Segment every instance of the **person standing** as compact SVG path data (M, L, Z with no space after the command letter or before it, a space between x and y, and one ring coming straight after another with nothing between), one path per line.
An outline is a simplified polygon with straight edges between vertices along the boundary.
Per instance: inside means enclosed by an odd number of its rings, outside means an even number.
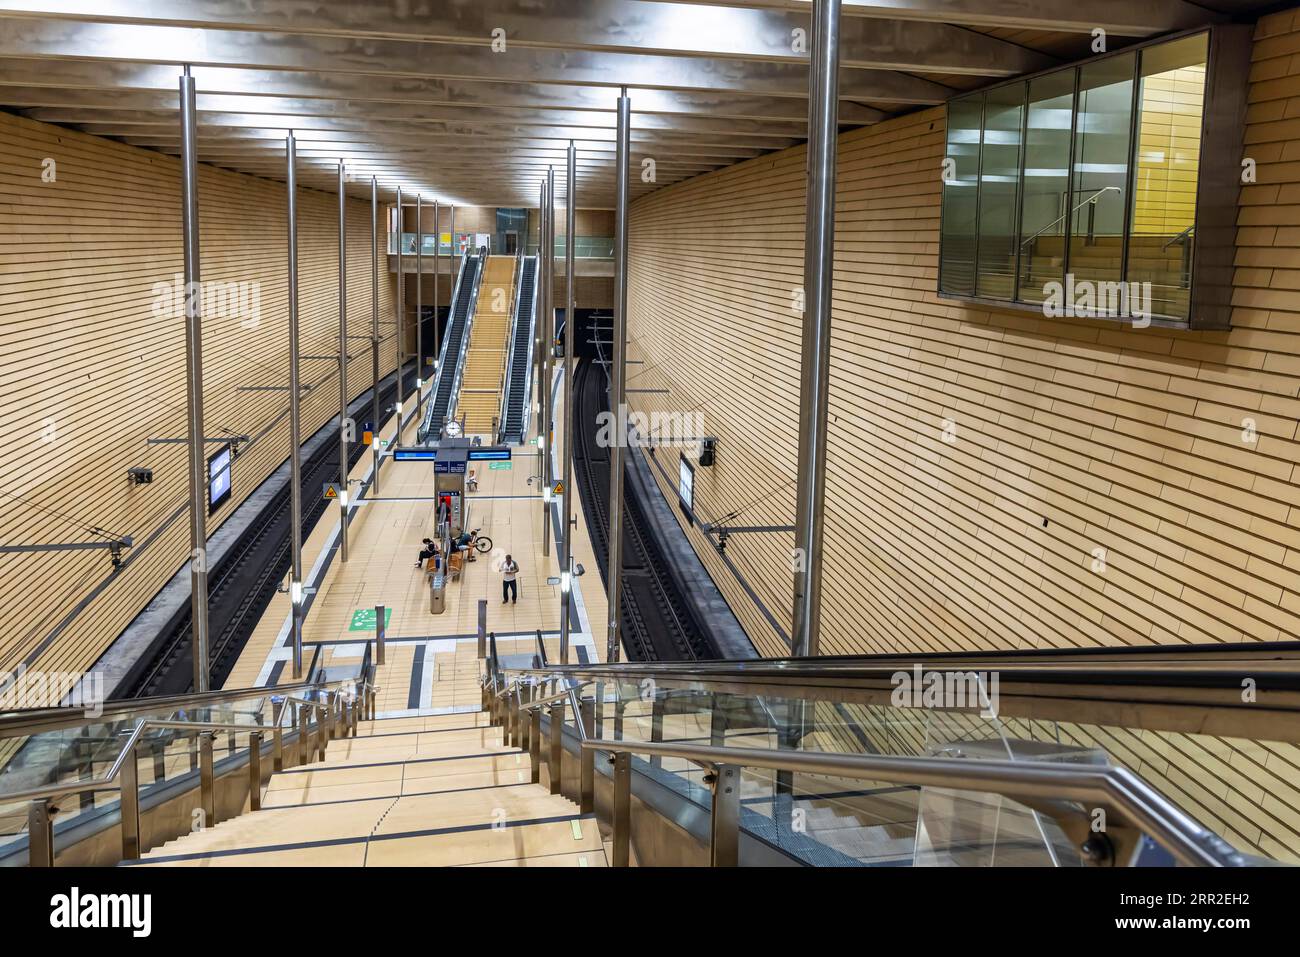
M517 582L516 577L519 570L518 564L514 562L511 555L507 555L502 565L503 581L503 604L508 602L517 603Z

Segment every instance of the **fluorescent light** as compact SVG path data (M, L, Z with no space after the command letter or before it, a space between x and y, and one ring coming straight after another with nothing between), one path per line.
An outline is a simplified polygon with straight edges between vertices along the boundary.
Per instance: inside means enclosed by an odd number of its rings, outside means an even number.
M296 605L301 604L303 600L303 587L301 582L293 580L290 584L290 590L291 602Z

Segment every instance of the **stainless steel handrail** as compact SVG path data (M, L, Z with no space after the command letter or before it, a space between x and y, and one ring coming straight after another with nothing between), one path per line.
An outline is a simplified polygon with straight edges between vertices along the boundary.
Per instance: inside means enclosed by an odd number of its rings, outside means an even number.
M1089 203L1095 203L1099 195L1111 191L1123 192L1119 186L1110 185L1095 190L1086 198L1073 207L1020 243L1021 248L1038 238L1058 224L1062 223L1067 217Z
M0 739L29 735L61 728L111 722L116 715L118 720L125 720L138 713L211 707L235 701L289 694L299 691L331 687L334 682L300 682L276 687L255 687L158 697L129 699L122 701L105 703L99 714L89 717L85 708L73 707L34 710L29 712L11 712L0 716Z
M863 779L886 783L929 786L999 794L1054 817L1066 835L1077 841L1091 863L1128 863L1143 832L1157 841L1182 864L1201 866L1242 866L1245 862L1240 854L1126 769L1113 767L1103 769L1029 762L1003 762L929 758L906 758L671 744L598 739L582 741L581 748L601 752L678 758L704 765L758 768ZM1106 830L1094 833L1085 808L1061 802L1108 807ZM1106 841L1107 850L1097 840Z
M458 358L457 368L449 395L446 417L449 422L455 420L455 414L458 409L463 382L473 323L476 316L479 292L487 264L487 256L479 256L470 296L467 306L467 311Z
M520 314L525 257L519 256L516 260L515 285L515 300L505 349L503 383L495 439L496 443L504 443L504 431L511 384L513 377L513 353Z
M1189 238L1191 234L1195 229L1195 222L1184 229L1178 234L1162 245L1162 252L1167 250L1171 246L1177 243L1184 242Z
M202 721L187 721L164 718L140 717L104 777L96 779L69 781L37 788L10 792L0 791L0 802L14 802L43 797L55 797L65 794L110 788L118 776L126 756L136 744L144 729L151 728L210 730L222 730L238 732L273 730L273 726L252 724L248 725ZM338 682L317 686L333 695L344 686L356 684L363 690L369 689L368 683L350 679L343 679ZM293 701L313 707L322 707L321 703L285 694L285 701ZM263 688L259 690L263 699L280 696L273 689Z
M448 345L448 336L442 336L434 382L432 388L432 395L436 397L438 388L438 384L445 368ZM463 256L456 277L456 281L453 288L449 311L449 325L455 314L456 304L468 257ZM430 403L425 414L425 418L417 433L417 438L422 442L427 440L432 433L433 403ZM439 306L434 303L435 321L437 323L437 314Z

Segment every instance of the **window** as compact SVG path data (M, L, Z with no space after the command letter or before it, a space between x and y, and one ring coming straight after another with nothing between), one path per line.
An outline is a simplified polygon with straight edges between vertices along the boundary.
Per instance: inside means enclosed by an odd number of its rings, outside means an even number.
M1046 315L1100 316L1202 327L1225 328L1227 311L1221 303L1205 307L1213 314L1197 322L1198 304L1223 295L1219 288L1198 293L1193 271L1208 254L1231 265L1231 250L1196 248L1197 219L1224 221L1226 204L1235 207L1238 182L1227 165L1208 181L1200 150L1216 116L1229 117L1213 130L1214 141L1239 142L1247 76L1234 77L1243 47L1240 31L1219 42L1217 28L1138 47L949 100L944 163L938 287L942 295L1040 307ZM1217 48L1225 75L1216 87L1209 70ZM1219 247L1232 246L1232 236L1219 229ZM1206 108L1212 97L1219 97L1221 109Z

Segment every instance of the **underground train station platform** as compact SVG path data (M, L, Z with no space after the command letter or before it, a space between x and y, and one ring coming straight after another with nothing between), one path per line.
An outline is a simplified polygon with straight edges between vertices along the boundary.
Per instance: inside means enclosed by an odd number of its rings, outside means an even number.
M286 917L307 946L383 943L447 916L495 931L472 905L540 902L535 868L566 868L564 926L578 926L577 895L612 890L621 915L671 914L664 931L721 930L720 899L744 902L738 929L758 935L795 905L842 930L876 912L922 946L958 947L993 918L1038 944L1052 934L1179 932L1226 940L1287 924L1300 840L1300 6L1251 0L890 0L264 1L0 0L0 880L0 910L11 933L189 940L284 939Z

